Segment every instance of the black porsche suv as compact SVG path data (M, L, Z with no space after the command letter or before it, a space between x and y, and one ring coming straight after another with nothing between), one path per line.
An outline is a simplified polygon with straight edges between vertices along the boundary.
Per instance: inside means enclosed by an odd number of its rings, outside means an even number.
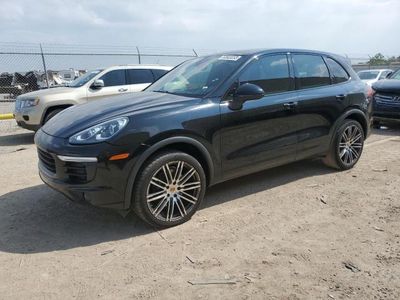
M163 227L173 226L189 220L204 198L206 187L236 177L311 157L320 157L327 165L340 170L351 169L360 158L365 140L369 133L371 104L365 86L342 57L323 52L288 49L241 51L196 58L181 64L154 83L143 92L76 106L61 112L37 132L35 140L38 150L40 176L45 183L74 200L86 201L94 205L127 211L132 209L140 218L153 225Z

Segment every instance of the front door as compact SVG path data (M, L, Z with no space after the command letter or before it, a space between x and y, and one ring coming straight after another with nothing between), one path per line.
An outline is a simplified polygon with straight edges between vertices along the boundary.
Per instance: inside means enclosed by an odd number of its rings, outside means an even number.
M289 67L287 54L275 54L261 57L250 63L239 76L237 84L252 83L264 88L265 96L260 99L245 102L240 110L230 110L227 100L221 103L221 121L223 130L221 132L221 161L224 180L263 169L294 161L296 156L297 135L298 121L296 111L297 93L294 89L294 80Z
M103 80L104 84L104 87L97 89L93 89L89 87L87 95L88 101L101 99L106 98L110 98L118 95L125 94L130 92L130 88L126 81L126 75L124 69L117 70L112 70L106 73L97 79Z

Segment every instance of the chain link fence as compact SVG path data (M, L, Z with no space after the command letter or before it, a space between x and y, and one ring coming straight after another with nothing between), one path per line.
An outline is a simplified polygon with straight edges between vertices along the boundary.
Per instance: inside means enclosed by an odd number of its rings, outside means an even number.
M88 70L108 67L114 65L137 64L156 64L174 66L184 61L198 56L215 52L216 50L202 49L160 48L152 47L122 46L86 45L51 44L21 43L12 43L0 42L0 117L5 114L12 113L16 96L40 89L61 86L73 80L83 74ZM16 129L14 120L0 120L0 132L8 131Z
M42 44L14 43L8 43L0 42L0 100L10 100L15 99L18 95L43 88L48 88L53 86L62 85L72 80L91 69L104 68L114 65L135 64L153 64L170 65L174 66L185 60L201 55L212 52L211 50L178 49L170 48L157 48L130 46L104 46L82 45Z

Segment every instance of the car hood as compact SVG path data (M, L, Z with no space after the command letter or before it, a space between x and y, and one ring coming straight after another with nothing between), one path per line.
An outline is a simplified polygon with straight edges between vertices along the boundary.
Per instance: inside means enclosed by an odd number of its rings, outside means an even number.
M400 93L400 80L388 79L384 80L382 80L378 81L372 85L372 87L375 91L393 93Z
M73 92L74 88L62 87L59 87L55 88L43 89L27 93L20 96L19 95L19 99L23 99L28 98L46 96L58 94L64 94Z
M140 111L152 109L160 109L177 107L182 105L193 98L186 97L169 94L154 92L139 92L137 93L123 95L107 99L97 100L87 103L70 107L59 113L44 125L41 129L48 134L57 137L67 138L74 134L97 124L118 116L126 116L133 118L136 113Z

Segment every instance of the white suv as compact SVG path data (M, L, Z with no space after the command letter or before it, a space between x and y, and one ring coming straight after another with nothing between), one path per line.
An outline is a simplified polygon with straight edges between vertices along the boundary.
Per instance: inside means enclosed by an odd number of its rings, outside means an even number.
M148 65L127 65L125 66L115 66L103 70L99 69L90 71L75 80L65 87L52 88L40 90L24 94L17 97L15 105L14 116L18 125L24 128L32 130L37 130L49 120L62 110L71 106L98 99L109 98L111 102L113 97L123 94L141 91L173 68L168 66Z

